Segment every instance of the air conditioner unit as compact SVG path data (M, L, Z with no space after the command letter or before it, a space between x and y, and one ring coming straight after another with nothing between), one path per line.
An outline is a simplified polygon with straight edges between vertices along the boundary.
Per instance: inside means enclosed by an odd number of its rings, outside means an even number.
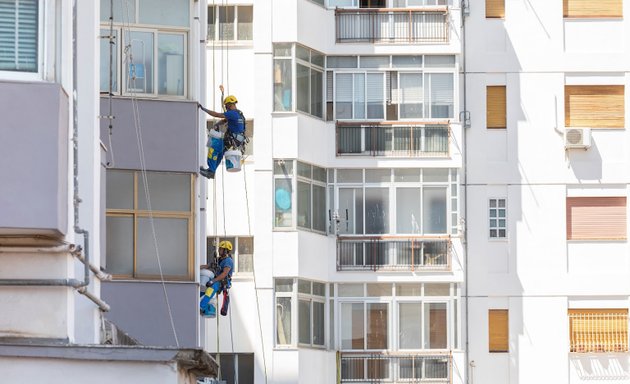
M591 145L591 128L570 128L566 127L564 136L565 142L565 149L588 149Z

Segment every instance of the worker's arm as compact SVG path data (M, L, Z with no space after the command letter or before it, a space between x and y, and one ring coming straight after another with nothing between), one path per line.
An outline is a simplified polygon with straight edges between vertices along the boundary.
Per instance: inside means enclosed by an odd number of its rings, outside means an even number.
M199 103L198 102L198 107L206 113L214 117L221 118L225 118L225 116L223 113L219 113L205 108Z
M211 285L215 283L213 282L217 282L221 281L226 278L229 273L231 268L226 266L225 268L224 266L222 273L220 274L212 280L207 283L207 285Z

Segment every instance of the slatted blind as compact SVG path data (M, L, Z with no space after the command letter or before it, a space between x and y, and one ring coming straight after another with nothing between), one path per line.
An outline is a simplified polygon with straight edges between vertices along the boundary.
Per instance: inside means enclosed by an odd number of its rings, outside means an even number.
M506 128L507 125L506 120L506 86L487 86L486 98L487 116L486 115L487 128L491 129L502 128Z
M489 324L489 352L509 352L509 318L507 309L490 309L488 314Z
M565 127L615 128L625 128L625 101L624 96L625 90L623 85L608 85L602 86L594 85L580 86L567 85L565 88Z
M38 50L38 0L2 0L0 3L0 70L18 71L25 72L37 72Z
M601 352L628 352L628 309L568 309L569 321L570 352L584 353Z
M626 209L626 197L568 197L566 201L566 210L567 240L622 240L627 238Z
M619 18L623 17L623 4L622 0L563 0L563 14L565 18Z
M505 0L486 0L486 18L505 18Z

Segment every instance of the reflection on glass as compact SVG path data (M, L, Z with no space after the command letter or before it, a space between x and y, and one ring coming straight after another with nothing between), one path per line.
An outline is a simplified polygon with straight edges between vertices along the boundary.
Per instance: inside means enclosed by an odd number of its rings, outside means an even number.
M127 89L128 92L143 93L154 93L153 82L153 60L154 44L152 32L144 32L132 31L129 33L125 34L125 45L131 44L131 55L128 56L124 64Z
M292 214L292 194L291 179L275 179L275 191L274 195L275 205L275 227L290 227L293 225Z
M277 338L276 342L280 345L286 345L291 344L291 297L279 297L276 301L276 317L277 321L276 325L277 331Z
M274 59L274 111L290 111L293 109L292 104L292 82L291 59Z
M106 243L106 268L109 273L116 275L133 275L133 218L130 216L121 217L115 216L108 216L106 219L107 242Z
M174 95L183 96L185 84L184 73L184 49L185 41L183 34L166 34L160 33L158 37L158 93L162 95Z

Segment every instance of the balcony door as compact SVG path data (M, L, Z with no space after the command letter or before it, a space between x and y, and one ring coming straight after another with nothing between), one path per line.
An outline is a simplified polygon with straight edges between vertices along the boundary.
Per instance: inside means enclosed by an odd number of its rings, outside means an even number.
M360 8L386 8L386 5L387 1L385 0L360 0Z

